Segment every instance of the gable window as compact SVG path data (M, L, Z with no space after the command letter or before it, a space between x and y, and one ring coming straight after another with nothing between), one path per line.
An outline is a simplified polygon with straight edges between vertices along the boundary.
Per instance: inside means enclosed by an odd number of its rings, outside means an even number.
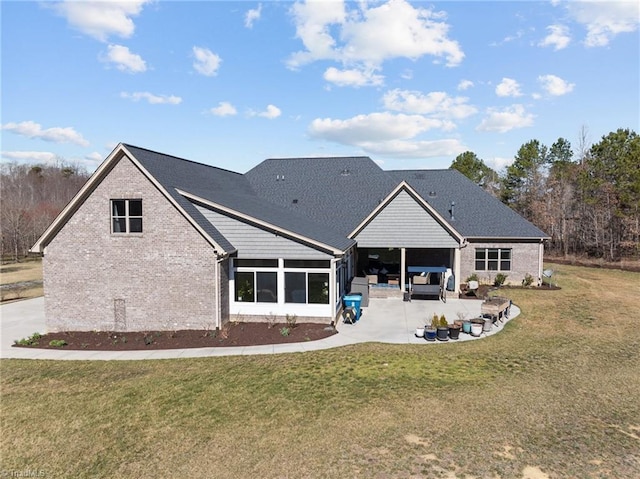
M115 199L111 201L111 215L112 233L142 233L143 229L142 224L142 199Z
M477 248L475 251L475 271L511 271L512 249L497 248Z

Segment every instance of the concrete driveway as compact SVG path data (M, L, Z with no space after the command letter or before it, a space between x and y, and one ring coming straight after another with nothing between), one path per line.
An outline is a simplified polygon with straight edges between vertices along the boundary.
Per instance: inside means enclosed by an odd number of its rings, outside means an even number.
M345 324L341 322L337 325L338 333L326 339L310 342L241 347L227 347L142 351L81 351L18 348L12 347L14 340L29 337L35 332L46 333L44 317L44 297L5 304L0 306L0 358L46 359L65 360L121 360L162 359L215 356L291 353L334 348L351 344L374 342L402 344L422 344L426 347L480 339L501 332L505 323L499 323L491 331L476 338L461 333L459 341L437 342L426 342L423 338L415 338L415 329L429 323L433 314L444 314L450 323L462 316L465 320L480 316L481 300L451 299L445 303L435 300L414 300L406 303L399 299L385 299L371 298L368 307L363 309L362 317L356 324ZM510 319L516 318L520 311L514 304L511 309Z

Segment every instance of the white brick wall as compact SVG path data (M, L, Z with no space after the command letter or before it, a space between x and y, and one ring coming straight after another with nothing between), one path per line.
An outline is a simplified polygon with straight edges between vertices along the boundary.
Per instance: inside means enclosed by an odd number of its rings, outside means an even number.
M119 329L130 331L165 329L202 329L215 327L215 297L217 286L215 271L216 256L211 246L136 167L128 158L124 157L114 167L46 248L44 260L45 308L47 326L50 331L75 330L115 330L116 308L118 304ZM117 236L111 234L110 219L110 200L116 198L143 198L143 233L138 236ZM222 289L222 306L223 320L228 318L228 287ZM222 262L220 271L223 281L229 274ZM124 307L124 327L121 321Z

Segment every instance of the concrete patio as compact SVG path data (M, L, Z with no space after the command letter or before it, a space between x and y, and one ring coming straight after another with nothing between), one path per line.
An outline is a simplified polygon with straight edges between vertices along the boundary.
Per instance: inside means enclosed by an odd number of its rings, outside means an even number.
M354 324L337 323L338 334L325 339L311 342L239 347L227 347L142 351L102 351L35 349L12 347L14 340L28 337L35 332L46 333L44 314L44 298L40 298L0 305L1 336L0 341L0 358L44 359L51 360L126 360L161 359L240 355L273 354L310 351L334 348L352 344L375 342L399 344L419 344L425 347L474 340L478 340L501 331L506 323L497 323L490 332L484 333L478 338L461 333L458 341L438 342L428 342L424 339L415 337L415 329L429 323L433 314L444 315L450 323L459 318L458 313L469 319L480 316L482 300L450 299L446 303L436 300L416 300L405 302L397 298L381 299L371 297L369 306L363 309L361 319ZM509 320L515 318L521 310L513 304Z

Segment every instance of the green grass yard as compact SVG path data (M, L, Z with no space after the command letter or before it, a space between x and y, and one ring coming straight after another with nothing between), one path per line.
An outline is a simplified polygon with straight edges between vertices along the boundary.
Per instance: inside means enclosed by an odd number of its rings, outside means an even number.
M37 470L51 477L343 478L348 477L379 478L616 478L640 476L640 273L554 265L561 291L507 290L523 312L499 334L479 341L432 346L367 344L303 354L127 362L1 361L1 471Z

